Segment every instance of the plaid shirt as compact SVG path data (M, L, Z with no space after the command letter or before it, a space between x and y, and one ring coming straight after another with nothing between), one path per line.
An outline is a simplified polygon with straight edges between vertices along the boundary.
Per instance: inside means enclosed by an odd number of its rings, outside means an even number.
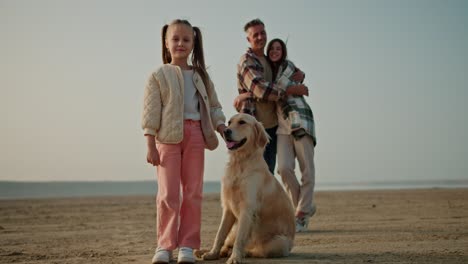
M260 99L270 101L278 101L286 96L285 92L287 87L292 84L288 77L279 78L276 82L266 82L263 76L264 69L260 61L251 48L249 48L245 54L241 58L237 67L238 71L237 73L238 79L238 89L239 93L252 92L254 98L250 98L244 101L242 106L236 111L253 115L255 114L255 99Z
M297 138L302 136L306 133L310 135L313 139L314 145L315 146L317 142L315 131L315 126L314 119L312 111L310 107L305 100L304 96L295 96L289 95L285 100L281 100L278 102L281 107L284 119L289 121L291 128L291 134ZM285 77L290 78L296 70L296 68L292 62L286 60L280 67L278 70L278 74L277 78L283 78Z

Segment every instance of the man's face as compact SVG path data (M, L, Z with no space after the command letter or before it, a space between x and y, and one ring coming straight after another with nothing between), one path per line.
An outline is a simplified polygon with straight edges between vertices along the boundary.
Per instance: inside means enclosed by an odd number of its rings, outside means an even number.
M263 25L256 25L249 28L248 27L247 34L247 39L250 44L252 49L255 50L264 50L267 40L267 35L265 29Z

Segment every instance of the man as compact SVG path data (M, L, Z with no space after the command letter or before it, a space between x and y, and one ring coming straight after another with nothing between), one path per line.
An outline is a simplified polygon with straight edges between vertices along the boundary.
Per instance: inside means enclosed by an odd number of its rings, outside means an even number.
M308 90L305 85L293 83L287 78L283 78L273 83L271 68L264 53L264 49L267 42L267 36L264 23L259 19L254 19L246 24L244 27L250 47L244 55L240 59L238 66L238 90L241 95L235 100L234 104L238 111L254 115L264 126L270 138L270 142L266 147L264 153L264 158L268 165L270 171L273 175L276 163L277 143L277 137L276 133L278 126L278 120L276 108L276 102L288 95L308 95ZM292 78L297 81L302 81L304 77L303 73L300 71Z

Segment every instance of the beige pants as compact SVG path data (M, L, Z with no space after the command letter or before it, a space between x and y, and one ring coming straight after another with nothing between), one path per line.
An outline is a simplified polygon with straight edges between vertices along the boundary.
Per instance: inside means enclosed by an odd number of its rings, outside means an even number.
M279 134L277 139L278 163L278 172L281 177L286 190L290 196L296 209L296 215L301 212L311 216L315 213L315 206L313 203L313 197L315 182L314 149L313 141L311 136L306 135L296 141L292 135L283 135ZM299 167L302 175L300 184L295 174L295 162L296 156L299 163Z

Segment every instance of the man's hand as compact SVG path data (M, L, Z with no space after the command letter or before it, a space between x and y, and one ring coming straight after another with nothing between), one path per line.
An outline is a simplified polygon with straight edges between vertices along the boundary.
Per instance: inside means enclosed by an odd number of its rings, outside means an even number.
M299 85L292 85L288 86L287 91L286 89L286 94L289 95L309 96L309 92L307 86L301 84Z
M304 81L305 77L305 73L300 70L298 70L298 71L294 73L291 77L292 80L296 82L301 83Z
M251 97L252 97L252 93L251 92L247 92L245 93L239 94L235 99L233 105L236 108L234 109L239 109L241 106L242 102Z

